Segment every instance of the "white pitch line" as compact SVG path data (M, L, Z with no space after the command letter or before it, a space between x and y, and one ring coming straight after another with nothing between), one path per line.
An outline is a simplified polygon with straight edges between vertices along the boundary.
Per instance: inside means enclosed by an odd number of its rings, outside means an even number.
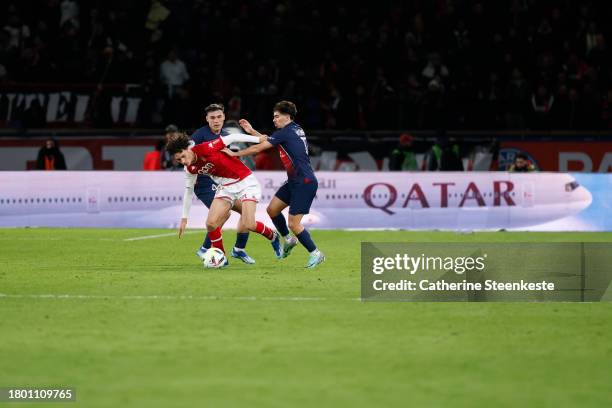
M339 300L362 300L359 298L346 298L334 299L322 297L267 297L245 296L204 296L182 295L122 295L118 296L108 295L91 295L69 294L6 294L0 293L0 298L29 299L83 299L87 300L102 299L139 300L200 300L204 301L215 300L229 300L252 301L316 301Z
M171 232L173 233L169 233L161 234L144 236L128 238L127 238L122 241L135 241L148 239L152 239L165 237L174 236L178 236L178 232ZM185 230L184 235L189 234L201 233L204 231L186 231Z
M8 238L0 238L0 241L63 241L65 242L69 240L88 241L117 241L116 239L110 238L68 238L64 237L60 238L40 238L32 237L34 238L29 237L27 238L23 237L17 238L12 238L6 237Z

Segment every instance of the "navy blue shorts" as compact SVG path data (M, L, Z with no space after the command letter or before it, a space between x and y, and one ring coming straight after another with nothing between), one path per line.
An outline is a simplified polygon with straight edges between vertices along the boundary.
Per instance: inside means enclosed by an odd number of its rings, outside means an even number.
M209 209L215 197L215 192L212 188L212 184L206 183L196 183L195 188L194 186L194 191L199 200Z
M276 193L275 196L289 205L289 214L292 215L308 214L318 188L318 183L316 179L315 180L311 180L307 183L295 181L289 181L282 185Z

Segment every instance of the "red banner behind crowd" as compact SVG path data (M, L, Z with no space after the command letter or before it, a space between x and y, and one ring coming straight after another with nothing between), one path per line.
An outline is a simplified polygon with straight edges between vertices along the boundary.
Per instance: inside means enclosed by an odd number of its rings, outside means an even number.
M79 138L59 139L60 150L66 159L66 167L70 170L142 170L144 158L147 153L154 150L157 142L163 138L163 134L158 137L136 138L125 139L117 138L91 138L83 139ZM38 152L44 143L44 139L9 139L0 141L0 170L34 170Z
M519 152L526 154L539 171L579 172L596 172L605 173L612 172L612 142L538 142L506 141L501 144L497 166L499 170L506 170ZM67 168L71 170L142 170L145 155L154 150L157 142L164 138L161 134L144 137L133 137L125 138L105 136L71 138L59 138L60 148L65 157ZM17 138L0 139L0 170L24 170L33 169L38 153L44 142L44 138L29 139ZM489 163L477 169L490 169ZM356 166L356 170L365 170L359 166ZM313 163L319 158L313 158ZM466 169L473 169L467 165Z
M598 172L603 173L612 172L612 142L606 142L516 142L510 141L502 143L500 153L500 167L505 168L513 159L515 154L519 152L526 154L538 169L544 171L579 172Z

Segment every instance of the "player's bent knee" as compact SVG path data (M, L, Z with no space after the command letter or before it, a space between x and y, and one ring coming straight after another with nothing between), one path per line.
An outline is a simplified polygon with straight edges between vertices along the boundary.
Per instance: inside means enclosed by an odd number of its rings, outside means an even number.
M266 210L268 215L272 218L275 217L280 214L280 212L273 208L269 206L268 206Z
M210 220L207 220L206 223L206 227L208 231L211 231L216 229L221 226L221 224L220 220L214 219Z
M297 221L298 220L293 220L290 218L288 222L288 226L289 228L293 233L297 233L301 232L302 228L301 222Z

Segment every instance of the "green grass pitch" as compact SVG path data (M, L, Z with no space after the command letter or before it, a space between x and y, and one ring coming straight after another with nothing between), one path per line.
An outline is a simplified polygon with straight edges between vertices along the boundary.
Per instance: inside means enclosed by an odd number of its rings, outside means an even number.
M612 233L481 233L313 231L312 236L329 259L317 270L304 270L307 254L299 246L287 260L277 262L267 241L252 233L247 248L258 264L251 267L235 261L225 270L203 270L194 254L203 235L193 230L180 241L174 235L133 241L127 238L170 233L166 230L67 229L0 229L0 386L71 386L77 389L77 403L53 403L59 407L365 407L478 407L563 407L612 406L612 303L360 303L359 253L361 241L612 241ZM233 245L234 233L224 233L226 247ZM5 407L43 406L39 404L0 404Z

